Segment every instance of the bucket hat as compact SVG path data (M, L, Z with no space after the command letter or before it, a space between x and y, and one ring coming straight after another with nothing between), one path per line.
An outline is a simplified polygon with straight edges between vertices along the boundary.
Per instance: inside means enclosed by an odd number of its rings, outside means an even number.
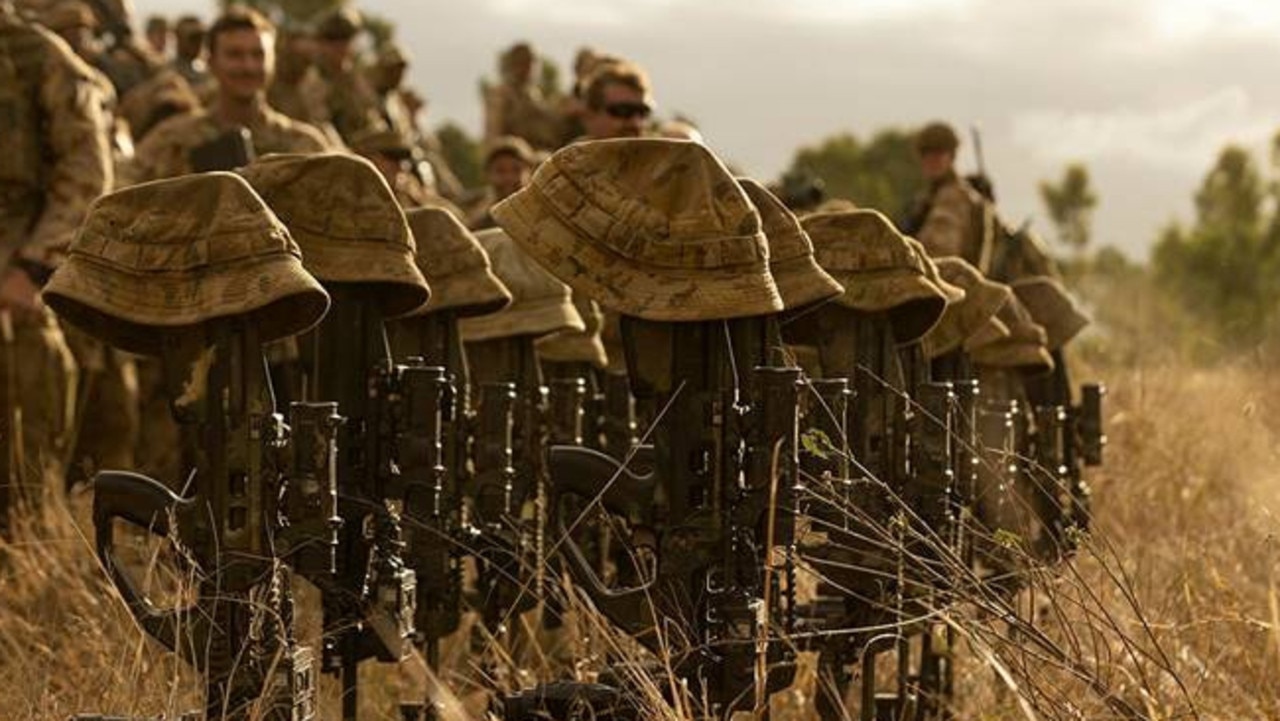
M502 309L511 303L511 294L494 273L487 253L468 229L450 211L437 207L425 207L407 211L406 216L416 244L416 259L418 267L430 285L432 294L428 304L411 314L417 315L448 309L454 309L460 317L488 314Z
M1020 370L1032 374L1048 373L1054 369L1055 363L1047 348L1047 337L1043 328L1032 320L1030 314L1016 296L1008 301L999 312L997 317L1005 324L1009 332L1008 336L994 341L974 346L970 351L973 362L977 365Z
M369 161L352 155L338 153L307 155L280 154L267 156L239 170L289 230L302 251L305 268L323 283L357 283L377 286L384 317L399 317L424 306L429 300L430 290L415 261L415 243L404 215L385 179Z
M1044 275L1015 280L1011 285L1013 291L1035 321L1046 330L1048 348L1052 351L1060 349L1079 334L1091 321L1062 284L1056 279Z
M489 256L494 272L511 294L512 302L502 310L488 315L462 319L459 324L464 341L481 341L525 335L542 336L567 330L578 331L584 330L585 324L572 303L570 288L543 269L522 251L503 230L495 228L476 232L476 238Z
M874 210L858 210L810 215L802 220L802 225L812 239L817 262L845 288L844 293L834 301L847 307L866 312L887 312L898 343L908 343L920 338L938 322L951 296L930 279L925 254L903 236L884 215Z
M645 138L580 142L561 149L538 167L529 185L492 208L492 215L521 247L558 278L609 310L653 321L697 321L773 314L784 307L768 268L768 247L757 212L723 164L703 145L689 141Z
M942 279L950 285L964 289L965 295L963 300L948 305L941 320L923 339L925 352L928 357L935 358L960 348L965 341L984 327L1013 296L1009 287L986 279L973 265L958 257L946 257L932 260Z
M65 321L125 351L157 356L163 341L162 330L193 326L219 318L245 315L258 329L263 343L302 332L319 322L330 302L322 286L304 269L299 249L284 226L244 180L231 173L205 173L137 185L99 198L93 205L70 246L67 259L53 275L43 294L46 301Z
M843 293L843 287L824 270L814 258L813 244L797 218L784 203L758 182L749 178L738 178L739 183L758 212L769 249L769 269L787 310L792 310L835 298Z

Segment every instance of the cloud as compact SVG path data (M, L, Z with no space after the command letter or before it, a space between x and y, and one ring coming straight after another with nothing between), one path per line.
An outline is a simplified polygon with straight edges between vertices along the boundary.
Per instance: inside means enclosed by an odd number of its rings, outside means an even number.
M1107 158L1137 160L1151 168L1196 173L1202 171L1226 142L1256 145L1265 141L1274 130L1274 116L1257 107L1244 87L1231 86L1181 104L1145 109L1123 108L1102 111L1076 112L1057 109L1038 110L1015 115L1012 126L1013 141L1035 156L1053 162L1067 162L1073 160L1094 161Z

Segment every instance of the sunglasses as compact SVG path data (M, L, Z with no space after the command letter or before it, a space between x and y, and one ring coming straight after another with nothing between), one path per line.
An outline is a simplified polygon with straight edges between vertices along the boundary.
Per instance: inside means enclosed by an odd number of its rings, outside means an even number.
M648 104L641 102L625 102L609 104L604 107L605 112L611 116L618 119L627 120L637 118L646 119L652 114L652 109Z

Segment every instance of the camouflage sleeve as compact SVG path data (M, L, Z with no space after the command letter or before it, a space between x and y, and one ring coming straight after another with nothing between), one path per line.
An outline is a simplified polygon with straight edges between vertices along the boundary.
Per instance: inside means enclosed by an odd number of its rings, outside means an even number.
M57 46L49 55L38 96L46 119L51 158L44 211L24 244L17 252L20 257L55 268L90 205L96 198L111 189L113 171L107 124L103 109L105 100L87 67L64 46Z
M961 189L955 186L945 186L937 192L927 215L917 237L932 257L963 256L967 245L967 236L971 227L971 209Z

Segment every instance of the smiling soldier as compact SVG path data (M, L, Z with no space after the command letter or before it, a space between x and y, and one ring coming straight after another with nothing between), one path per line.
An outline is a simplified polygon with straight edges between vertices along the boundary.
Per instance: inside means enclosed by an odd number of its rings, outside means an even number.
M240 164L235 157L228 157L216 167L193 161L193 155L199 156L201 148L218 147L219 141L243 130L248 131L253 154L322 152L328 148L324 136L314 127L289 118L270 107L265 97L265 90L275 69L275 29L265 17L253 10L234 6L216 20L208 31L208 68L217 85L217 93L208 109L167 120L155 128L138 147L134 163L126 171L126 180L133 183L177 176L201 170L232 169Z

